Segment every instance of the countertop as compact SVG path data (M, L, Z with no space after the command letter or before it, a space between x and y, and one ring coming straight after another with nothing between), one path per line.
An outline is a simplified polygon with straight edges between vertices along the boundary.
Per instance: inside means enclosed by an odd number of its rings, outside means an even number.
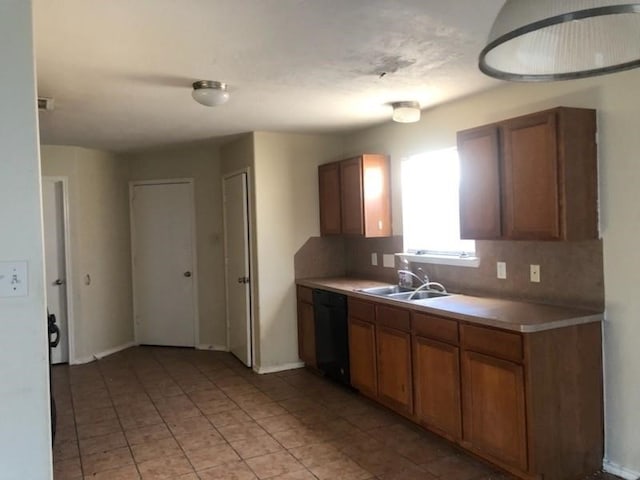
M456 319L462 321L526 333L530 333L587 323L600 322L604 320L604 313L594 311L486 297L480 297L457 294L408 302L360 292L360 289L390 285L386 283L362 279L341 277L343 278L328 278L300 279L296 281L298 285L340 293L362 299Z

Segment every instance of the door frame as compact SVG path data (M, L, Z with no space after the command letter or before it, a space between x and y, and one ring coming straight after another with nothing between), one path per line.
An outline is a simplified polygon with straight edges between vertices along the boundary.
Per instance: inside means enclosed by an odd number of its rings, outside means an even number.
M225 180L234 176L241 174L246 174L247 212L248 248L249 274L249 320L251 351L251 368L256 370L256 334L254 312L254 301L256 297L256 292L257 284L254 265L254 257L252 219L253 217L252 204L253 193L252 188L252 175L250 166L229 172L222 175L222 194L223 226L225 227L224 238L224 257L225 279L225 306L226 328L226 349L230 352L230 332L229 305L228 271L227 252L227 236L226 232L227 218L226 210L224 206L226 195Z
M71 240L70 229L69 194L69 176L54 176L42 175L41 182L48 181L61 182L62 186L63 208L62 214L63 218L64 241L65 257L65 278L66 294L67 319L68 364L71 365L76 364L75 345L75 328L73 294L74 290L72 270Z
M200 337L199 291L198 270L197 245L196 209L195 192L195 183L193 178L170 178L168 179L142 180L135 180L129 181L129 211L131 239L130 238L131 250L132 295L134 336L135 343L139 345L138 325L136 320L137 316L137 307L135 283L136 273L134 244L135 246L135 230L133 196L135 186L154 185L181 184L190 184L191 188L191 206L190 213L191 217L192 255L192 266L193 294L192 299L194 316L193 320L194 324L194 348L198 348Z

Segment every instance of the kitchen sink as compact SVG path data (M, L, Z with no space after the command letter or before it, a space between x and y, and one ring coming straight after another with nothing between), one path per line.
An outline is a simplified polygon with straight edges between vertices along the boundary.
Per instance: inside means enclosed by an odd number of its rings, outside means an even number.
M400 285L390 285L392 286L380 287L368 288L360 290L361 292L370 294L375 295L384 296L388 296L396 294L411 293L414 289L398 286Z
M360 290L361 292L398 300L409 300L409 297L413 294L414 290L396 285L391 286L370 288ZM417 291L410 300L417 300L440 297L451 295L444 292L433 290L425 290Z
M415 293L411 299L410 298L413 292L404 292L393 294L387 295L387 297L399 300L417 300L440 297L447 296L451 295L448 293L432 290L422 290Z

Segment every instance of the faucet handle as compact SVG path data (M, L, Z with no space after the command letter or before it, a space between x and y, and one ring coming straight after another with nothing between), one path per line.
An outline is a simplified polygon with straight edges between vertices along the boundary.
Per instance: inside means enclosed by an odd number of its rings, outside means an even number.
M417 272L421 274L423 281L423 283L429 283L429 281L430 281L428 276L421 267L417 267Z

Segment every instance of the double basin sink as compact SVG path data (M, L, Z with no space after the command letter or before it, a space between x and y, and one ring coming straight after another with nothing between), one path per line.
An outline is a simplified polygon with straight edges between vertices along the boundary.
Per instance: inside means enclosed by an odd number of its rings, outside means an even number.
M368 288L359 290L360 292L396 300L413 301L446 296L451 294L435 290L420 290L416 292L412 289L395 285L391 285L393 286Z

